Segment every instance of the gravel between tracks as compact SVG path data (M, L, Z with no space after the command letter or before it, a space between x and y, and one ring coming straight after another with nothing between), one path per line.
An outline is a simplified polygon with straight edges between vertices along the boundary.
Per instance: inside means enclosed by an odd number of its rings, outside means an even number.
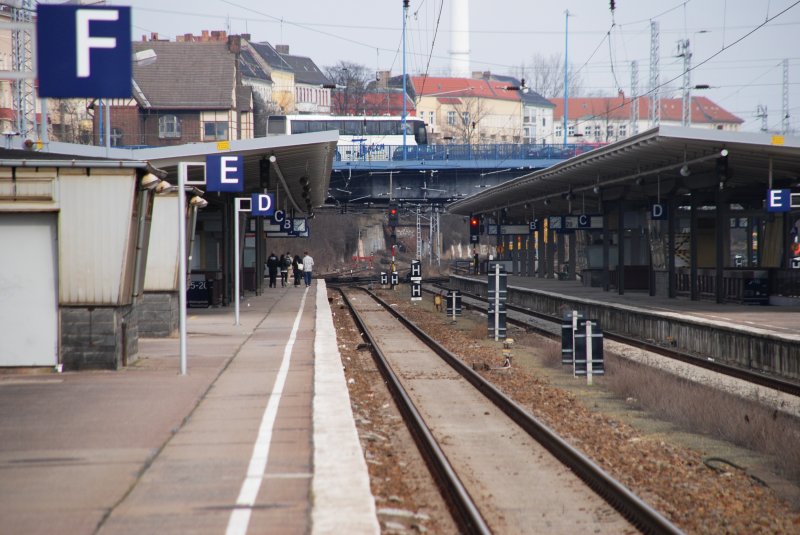
M742 471L722 463L716 471L705 465L701 453L672 442L668 434L647 434L621 421L588 407L574 394L552 386L548 380L517 365L506 371L490 370L502 364L500 344L486 342L485 320L470 326L468 318L461 318L456 329L426 301L412 306L402 290L383 294L408 318L457 355L470 355L465 360L513 399L594 460L614 477L688 533L800 533L800 513ZM331 291L338 341L344 364L357 426L368 463L383 533L419 532L454 533L455 529L437 492L372 362L370 352L357 348L362 341L346 310L340 307L339 293ZM514 362L524 358L537 358L551 342L543 340L531 343L526 336L526 344L515 344Z

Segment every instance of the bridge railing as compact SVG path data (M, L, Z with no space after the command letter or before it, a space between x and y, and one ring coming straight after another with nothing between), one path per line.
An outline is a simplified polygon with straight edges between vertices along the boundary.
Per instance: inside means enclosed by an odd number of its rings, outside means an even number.
M371 145L337 145L336 161L433 161L456 160L528 160L551 159L566 159L598 148L600 144L552 144L548 145L532 144L437 144L415 146Z

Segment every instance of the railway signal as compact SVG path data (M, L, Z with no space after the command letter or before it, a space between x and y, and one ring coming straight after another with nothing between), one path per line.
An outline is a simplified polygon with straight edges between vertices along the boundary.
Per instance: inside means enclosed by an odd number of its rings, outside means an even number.
M398 211L396 206L390 206L388 213L388 222L391 227L396 227L398 223Z
M478 216L470 216L470 243L478 243L480 234L480 220Z

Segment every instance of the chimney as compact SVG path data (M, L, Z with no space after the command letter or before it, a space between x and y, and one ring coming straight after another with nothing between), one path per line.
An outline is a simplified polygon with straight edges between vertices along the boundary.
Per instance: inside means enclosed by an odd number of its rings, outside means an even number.
M150 39L152 41L158 41L158 33L156 32L151 32Z
M378 71L376 74L376 85L378 89L387 89L388 87L389 80L391 76L391 71Z
M484 74L483 71L472 71L471 79L482 79Z
M201 41L205 42L209 41L209 31L207 30L202 30L201 37Z
M289 45L276 45L275 48L276 52L280 54L284 54L288 55L289 53Z
M229 51L235 54L239 54L241 51L241 36L237 35L232 35L227 38Z
M242 35L241 33L241 38L247 41L250 41L251 39L251 34L247 33L243 33Z

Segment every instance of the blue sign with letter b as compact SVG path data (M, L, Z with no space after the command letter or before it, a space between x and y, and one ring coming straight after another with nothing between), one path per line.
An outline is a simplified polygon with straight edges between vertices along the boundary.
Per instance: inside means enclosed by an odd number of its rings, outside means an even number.
M97 7L40 4L37 8L37 33L39 96L61 98L86 97L117 98L130 98L132 93L131 8L119 6Z

